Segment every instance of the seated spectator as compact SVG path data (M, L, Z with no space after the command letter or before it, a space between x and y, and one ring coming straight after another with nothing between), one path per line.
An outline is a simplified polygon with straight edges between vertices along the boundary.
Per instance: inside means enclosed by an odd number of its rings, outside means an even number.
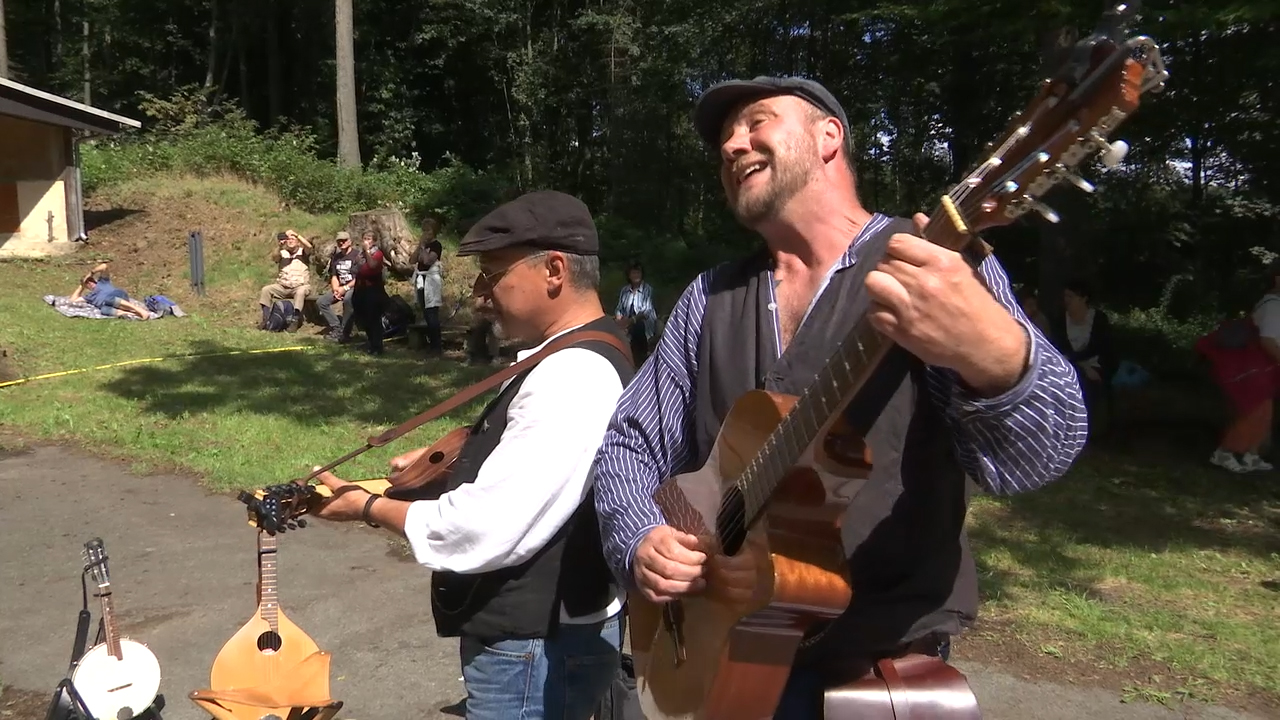
M1041 331L1048 338L1052 333L1051 327L1047 317L1039 307L1037 294L1029 288L1021 287L1016 291L1016 297L1025 314Z
M649 355L650 344L657 330L657 315L653 303L653 288L643 280L643 267L638 263L634 263L628 269L628 283L620 291L618 303L615 312L615 320L628 331L634 363L638 368Z
M328 270L330 289L318 298L316 306L328 325L325 338L345 343L349 340L355 317L352 301L355 282L355 271L362 254L354 247L349 232L343 231L338 233L335 238L336 245L330 261ZM340 302L343 307L341 321L333 309L333 305Z
M288 230L277 235L277 246L270 257L277 265L277 276L275 282L261 288L259 301L262 316L258 329L266 329L270 309L276 300L291 299L295 310L287 330L294 332L301 326L303 305L311 292L309 263L312 250L312 244L293 230Z
M1052 340L1066 358L1075 365L1089 416L1092 436L1093 429L1105 424L1098 422L1104 408L1108 424L1113 414L1112 380L1117 366L1109 318L1105 312L1091 305L1091 294L1084 282L1074 281L1067 284L1063 296L1065 312L1056 324Z
M81 279L80 284L71 295L72 299L82 299L96 307L104 316L119 317L123 311L145 320L150 318L151 314L145 306L130 299L126 291L112 284L107 272L109 264L103 263L98 265Z

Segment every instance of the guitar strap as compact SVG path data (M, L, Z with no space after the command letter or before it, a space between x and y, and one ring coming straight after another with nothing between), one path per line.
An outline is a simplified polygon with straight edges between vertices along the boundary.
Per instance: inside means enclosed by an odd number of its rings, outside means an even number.
M600 331L571 331L558 337L537 352L462 390L441 403L399 425L367 439L364 446L313 471L295 482L304 483L374 448L381 447L406 434L455 410L530 368L557 351L579 343L593 341L602 342L621 352L628 362L635 363L629 348L614 335Z

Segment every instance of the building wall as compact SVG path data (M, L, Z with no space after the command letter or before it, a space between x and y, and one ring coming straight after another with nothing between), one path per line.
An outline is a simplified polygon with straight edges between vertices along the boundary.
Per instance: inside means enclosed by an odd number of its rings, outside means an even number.
M69 163L69 131L63 128L0 115L0 257L36 257L60 254L72 251L75 247L68 235L68 214L67 188L64 179Z

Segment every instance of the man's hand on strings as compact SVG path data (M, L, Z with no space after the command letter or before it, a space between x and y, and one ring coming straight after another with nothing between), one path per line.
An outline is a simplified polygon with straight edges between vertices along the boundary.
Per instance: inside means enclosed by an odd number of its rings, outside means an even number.
M1017 383L1027 366L1030 340L1021 324L995 299L978 274L959 253L922 239L929 218L919 213L914 219L917 235L899 233L890 237L883 260L866 278L865 284L872 301L869 318L875 328L928 364L954 369L978 393L990 396L1004 392Z

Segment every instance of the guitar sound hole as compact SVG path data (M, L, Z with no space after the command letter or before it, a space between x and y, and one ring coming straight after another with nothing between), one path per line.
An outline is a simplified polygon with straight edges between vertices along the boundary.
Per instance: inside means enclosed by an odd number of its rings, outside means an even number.
M272 631L268 631L258 636L257 641L257 646L259 651L265 653L273 653L278 651L282 646L282 640L278 633Z
M429 462L436 464L440 463L444 458L444 453L441 451L434 451L429 457Z

